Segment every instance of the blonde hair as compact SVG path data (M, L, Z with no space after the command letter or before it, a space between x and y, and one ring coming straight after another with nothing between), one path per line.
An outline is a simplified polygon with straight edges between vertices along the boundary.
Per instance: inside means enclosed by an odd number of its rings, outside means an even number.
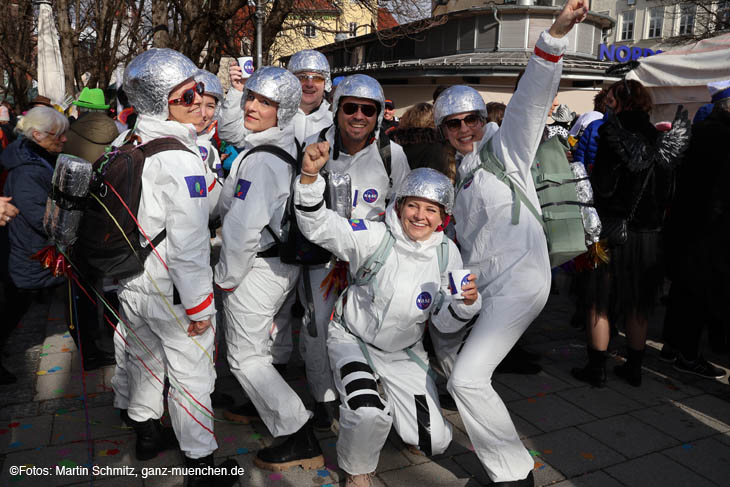
M42 106L37 106L28 111L18 122L15 131L28 139L36 141L33 135L34 130L42 134L42 139L51 136L57 137L66 132L69 127L69 123L66 117L53 108Z

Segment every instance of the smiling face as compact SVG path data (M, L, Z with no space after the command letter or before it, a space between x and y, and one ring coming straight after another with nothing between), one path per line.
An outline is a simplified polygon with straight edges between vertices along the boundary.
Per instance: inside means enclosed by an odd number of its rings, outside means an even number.
M428 239L443 221L445 216L443 209L440 205L430 200L419 197L406 197L399 205L399 216L401 224L405 234L411 239L415 241L423 241Z
M485 129L485 122L479 115L478 111L471 111L451 115L445 118L443 124L443 131L450 144L460 153L464 155L470 153L473 149L473 144L480 141L484 135ZM450 128L447 123L451 120L462 120L457 128ZM474 121L474 116L479 117Z
M171 104L168 106L169 112L168 120L173 120L182 123L188 123L196 126L202 123L202 119L203 115L201 110L202 96L193 89L194 97L191 105L187 106L183 104ZM175 88L168 96L168 101L177 100L181 99L185 91L196 88L196 82L191 79Z
M255 133L263 131L275 126L277 123L277 117L278 103L254 92L248 91L244 107L244 124L245 128Z
M311 113L314 110L321 104L324 96L324 91L326 79L323 75L318 73L305 71L296 73L296 75L300 82L302 90L302 96L300 104L301 109L307 114Z
M215 111L217 104L216 98L210 95L205 94L201 105L202 119L201 123L196 126L196 130L200 132L207 128L212 121Z
M343 143L346 147L355 147L359 150L365 146L368 138L375 128L377 120L377 105L373 100L355 97L344 97L339 100L339 107L337 113L337 123ZM350 114L345 113L344 105L349 104L355 104L372 106L374 109L372 116L365 116L361 107Z

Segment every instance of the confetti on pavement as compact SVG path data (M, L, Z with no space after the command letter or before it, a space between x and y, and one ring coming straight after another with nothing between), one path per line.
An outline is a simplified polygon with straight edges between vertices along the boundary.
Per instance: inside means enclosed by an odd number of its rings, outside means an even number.
M592 460L594 459L594 455L590 453L586 452L581 452L580 455L584 458L588 460Z

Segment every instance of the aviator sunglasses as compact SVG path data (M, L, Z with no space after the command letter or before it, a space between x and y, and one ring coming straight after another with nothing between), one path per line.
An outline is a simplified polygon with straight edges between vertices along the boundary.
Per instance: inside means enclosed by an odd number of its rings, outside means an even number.
M205 91L205 86L203 82L197 82L194 86L187 90L183 92L180 98L174 99L169 101L169 105L177 105L190 106L194 103L196 93L202 97Z
M359 109L364 116L369 118L374 116L376 112L376 107L372 105L361 104L349 102L343 104L342 108L343 112L347 115L352 115L356 113Z
M297 74L296 77L301 82L309 81L316 85L323 85L325 82L325 78L319 75L305 74Z
M459 130L463 121L468 128L472 128L476 126L482 119L479 115L475 114L470 114L463 118L459 119L451 119L444 122L444 124L448 130L454 131Z

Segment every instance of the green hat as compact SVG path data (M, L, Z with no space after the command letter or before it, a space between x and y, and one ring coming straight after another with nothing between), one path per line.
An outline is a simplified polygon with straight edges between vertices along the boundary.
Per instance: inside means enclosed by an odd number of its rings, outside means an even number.
M78 99L73 102L74 105L84 108L104 110L109 108L109 105L105 103L104 93L102 89L84 87Z

